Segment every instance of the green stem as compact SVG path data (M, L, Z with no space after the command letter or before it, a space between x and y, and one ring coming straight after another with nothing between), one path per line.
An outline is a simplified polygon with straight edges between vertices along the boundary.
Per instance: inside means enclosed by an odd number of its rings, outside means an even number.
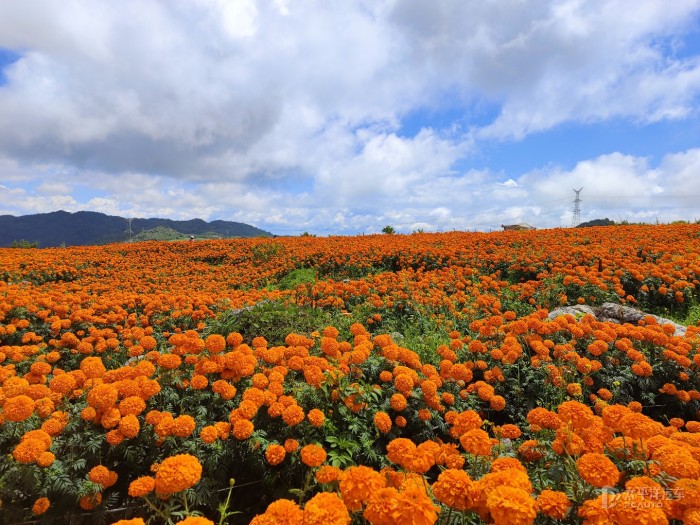
M149 496L143 496L144 499L150 508L155 512L162 518L167 521L168 517L163 512L152 503L148 497Z
M219 508L220 514L220 519L218 525L224 525L224 520L234 513L231 513L227 510L230 504L230 500L232 492L234 486L234 482L233 477L230 481L230 488L229 488L226 500L223 506Z

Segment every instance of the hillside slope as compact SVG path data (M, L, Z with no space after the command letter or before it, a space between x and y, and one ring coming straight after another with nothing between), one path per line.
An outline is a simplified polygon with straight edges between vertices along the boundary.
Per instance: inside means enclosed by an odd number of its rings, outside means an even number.
M0 246L7 247L15 241L23 240L31 242L38 242L39 247L53 247L61 245L91 245L125 241L129 239L127 218L112 216L97 212L82 211L74 213L58 211L50 213L21 216L0 215ZM157 218L134 218L131 222L131 229L134 236L143 231L159 227L172 229L182 234L200 236L215 233L224 237L250 237L271 236L270 233L247 224L229 221L215 220L210 223L200 219L181 221Z

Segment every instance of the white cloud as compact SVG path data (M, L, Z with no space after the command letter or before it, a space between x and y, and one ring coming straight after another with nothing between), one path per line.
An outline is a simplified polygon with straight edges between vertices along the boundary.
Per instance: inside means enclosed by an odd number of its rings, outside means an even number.
M298 231L376 231L389 221L404 231L498 226L504 220L559 225L570 215L571 188L583 186L584 211L593 213L624 204L642 207L664 202L688 211L688 198L673 198L669 180L697 195L698 149L668 155L658 162L620 152L583 160L570 170L549 166L523 174L472 169L485 142L516 139L564 124L624 119L638 123L696 118L700 86L700 59L683 47L687 33L696 30L700 1L565 0L484 2L476 0L360 0L332 4L313 0L258 2L251 0L126 0L122 2L26 0L0 3L0 47L16 50L23 56L3 71L8 83L0 86L0 120L13 124L0 127L0 177L13 196L12 212L48 211L51 206L74 210L85 206L121 215L226 218ZM449 107L455 117L440 126L427 123L408 134L400 125L412 112ZM491 119L476 120L485 105L495 108Z
M56 181L47 181L42 183L37 187L36 192L43 194L67 194L71 192L73 188L69 185L62 182Z

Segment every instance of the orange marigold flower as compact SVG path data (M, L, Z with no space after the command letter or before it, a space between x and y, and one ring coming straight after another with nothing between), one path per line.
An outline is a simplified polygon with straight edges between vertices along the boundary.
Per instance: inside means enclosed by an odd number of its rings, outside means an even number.
M47 448L41 440L34 438L24 439L14 448L12 455L13 454L14 459L20 463L26 463L26 464L35 462L43 452L45 452Z
M305 446L301 450L301 459L304 464L312 468L320 466L326 459L327 454L325 450L320 445L314 444L310 444Z
M286 424L290 426L294 426L300 423L304 420L305 415L303 410L298 404L294 404L287 407L283 412L282 417Z
M386 412L380 411L375 414L373 419L375 426L381 433L386 434L391 430L392 426L392 421L390 416Z
M512 440L517 439L522 436L522 432L518 426L513 424L506 424L494 428L494 434L498 437L504 439L510 439Z
M527 474L519 470L511 469L487 474L474 483L474 490L473 494L474 500L473 508L480 514L484 515L488 512L487 501L488 497L492 491L500 487L505 486L521 489L529 495L532 491L532 485Z
M466 471L459 469L447 469L442 471L435 482L432 486L432 490L436 499L442 503L450 507L460 511L466 511L471 507L472 503L471 492L473 483Z
M527 420L530 425L534 425L538 427L555 430L559 428L562 424L561 418L555 413L541 407L536 407L527 414Z
M640 413L634 412L629 412L620 418L617 426L624 435L633 439L641 439L646 440L656 435L662 434L664 430L663 425ZM603 413L605 419L606 408Z
M216 380L212 385L212 391L218 394L227 401L234 398L238 390L232 385L228 382L224 380Z
M423 408L418 411L418 417L423 421L427 421L431 419L432 418L432 414L429 409Z
M41 497L35 501L32 507L32 513L35 515L41 515L45 513L49 509L50 505L50 500L45 497Z
M106 429L111 429L115 427L119 424L121 418L121 414L117 408L112 407L104 411L100 420L101 425Z
M316 480L320 483L326 484L331 483L338 480L342 474L340 470L336 467L328 465L324 465L316 470L315 476Z
M679 429L683 427L685 425L685 421L683 419L676 417L669 419L669 424L674 427Z
M224 337L218 334L210 334L205 340L205 347L209 352L213 354L217 354L225 350L226 346L226 341Z
M566 389L569 396L574 397L578 397L582 396L582 388L580 384L581 383L569 383Z
M396 393L391 396L390 401L390 405L393 410L398 411L402 411L406 409L408 405L406 398L403 394Z
M611 518L610 506L608 500L603 498L609 498L609 495L601 495L593 500L586 500L578 510L578 516L584 518L583 525L606 525L614 523Z
M565 493L558 491L554 491L546 489L541 492L537 498L537 503L539 511L544 515L555 520L564 520L572 505Z
M53 413L55 409L55 405L53 401L48 397L44 397L36 400L34 409L41 419L49 417Z
M517 458L504 456L505 457L500 457L493 461L490 467L490 472L498 472L500 471L514 469L527 474L527 470Z
M395 523L409 523L413 525L433 525L437 520L440 508L434 504L430 497L426 493L424 487L418 483L411 483L401 489L397 497L395 506L392 511L392 517Z
M200 438L204 443L209 444L214 443L219 437L219 433L217 429L214 425L208 425L203 427L200 433Z
M133 414L128 414L119 420L118 430L123 434L125 438L131 439L137 436L140 430L140 424L138 418Z
M175 418L174 418L169 428L171 435L178 437L189 437L194 431L196 427L196 421L192 416L188 415L181 415Z
M321 410L314 408L308 412L307 416L306 416L310 424L314 427L320 427L324 424L325 420L325 414Z
M396 438L387 444L387 458L394 463L399 465L404 466L410 461L415 454L417 447L410 439L404 438Z
M351 521L350 515L342 500L334 493L321 492L312 497L306 504L303 511L303 525L348 525Z
M339 489L344 503L349 511L359 511L374 492L386 486L386 479L383 475L369 467L363 466L356 466L347 468L340 479Z
M45 451L39 455L36 461L37 465L41 467L47 467L53 464L56 458L54 454L48 451Z
M91 379L95 378L102 377L106 371L106 369L100 357L86 357L81 361L80 365L80 369L85 375L86 379Z
M198 459L194 456L187 454L181 454L166 458L163 462L158 465L155 477L155 490L160 494L166 495L183 491L193 486L200 480L202 472L202 467Z
M91 510L100 505L102 501L102 494L98 492L98 493L91 495L87 495L80 498L79 503L80 508L84 510Z
M489 405L492 410L498 411L502 411L506 405L506 401L504 397L499 395L493 395L489 401Z
M400 373L394 377L394 384L396 389L400 392L405 395L409 393L412 389L414 385L414 382L410 375L406 373Z
M103 488L109 488L117 482L118 476L116 472L110 470L103 465L99 465L92 468L88 473L88 479L94 483L102 485Z
M104 411L112 407L116 404L119 395L116 387L111 384L100 384L93 387L88 394L87 399L88 404L98 410Z
M6 400L3 406L4 415L6 420L16 422L23 421L27 419L34 413L35 401L27 395L17 395Z
M579 456L586 448L586 442L579 435L572 431L567 427L562 427L556 431L556 439L551 444L552 449L559 455L563 455L565 452L572 456Z
M244 440L249 438L253 434L254 430L254 425L251 421L244 419L240 419L233 424L233 435L236 439L240 440Z
M700 422L696 421L686 421L685 426L686 430L691 433L700 433Z
M486 505L490 513L495 525L531 525L534 521L537 515L537 503L530 495L530 493L520 488L516 488L507 486L500 486L491 491L488 495L486 501Z
M273 466L279 465L284 459L286 455L286 451L282 445L276 444L272 444L267 447L265 452L265 456L268 463Z
M574 430L582 429L592 426L594 419L594 415L591 408L577 401L567 401L560 404L557 409L557 413L563 422L570 424Z
M289 439L286 439L283 445L286 451L286 452L291 454L297 451L299 447L300 446L298 441L297 440L292 438L287 438Z
M602 415L603 423L614 432L620 431L619 424L623 417L631 413L631 411L627 406L617 405L610 405L603 408Z
M604 388L600 388L597 392L598 396L605 401L609 401L612 399L613 395L609 390Z
M190 387L195 390L201 390L205 389L208 385L209 381L205 375L199 374L194 374L190 381Z
M616 496L618 499L619 504L608 504L610 512L610 522L615 524L626 525L648 524L651 525L667 525L668 521L663 508L664 502L653 499L656 496L653 490L643 491L639 490L626 491ZM684 520L685 525L690 522ZM665 493L661 491L660 495Z
M118 429L114 429L109 431L106 435L106 439L108 443L112 446L116 446L120 444L125 438L124 434Z
M607 486L614 486L618 483L620 476L620 472L612 461L608 457L603 454L597 453L584 453L576 462L577 469L581 478L593 486L599 488Z
M48 397L44 397L39 399L35 402L34 408L38 416L43 419L48 417L54 412L55 408L54 402Z
M489 436L483 429L474 429L467 432L460 437L459 441L465 451L473 455L486 456L490 455L491 453L492 444Z
M128 491L129 496L136 497L140 497L150 493L155 489L155 479L150 476L144 476L138 478L131 482L129 486Z
M139 344L144 350L148 352L154 350L157 345L157 340L153 336L147 335L139 339Z
M652 459L658 462L660 469L669 475L678 478L696 478L700 477L700 464L694 458L689 450L673 444L662 446L652 452Z
M265 391L257 387L251 386L244 391L242 398L243 400L253 402L258 408L264 405L266 400L266 396Z
M65 373L60 375L53 377L49 383L49 388L54 392L62 394L67 395L74 390L77 386L77 381L73 375Z
M379 377L380 381L384 382L388 382L392 381L393 377L393 374L389 371L385 370L385 371L380 372Z
M175 354L170 353L168 354L163 354L159 356L156 362L162 368L172 370L178 368L182 363L181 357Z
M51 435L44 431L45 430L37 429L26 432L22 437L20 441L31 440L38 440L40 443L39 447L43 450L48 450L51 445L53 441Z
M434 466L435 462L435 452L431 450L422 447L423 443L417 448L415 453L407 457L402 465L407 470L414 473L424 474Z
M249 525L302 525L303 521L303 512L298 505L294 501L286 499L279 499L269 505L264 513L253 518Z
M129 414L138 415L145 411L146 407L145 401L139 396L128 396L122 400L119 404L119 410L122 416L125 416Z
M453 437L457 438L471 430L480 428L482 426L483 422L482 418L478 414L478 413L472 410L468 410L455 415L451 424L452 426L450 432Z
M363 518L373 525L393 525L396 523L392 516L395 510L399 500L399 493L397 489L393 487L387 487L379 490L372 494L363 513Z

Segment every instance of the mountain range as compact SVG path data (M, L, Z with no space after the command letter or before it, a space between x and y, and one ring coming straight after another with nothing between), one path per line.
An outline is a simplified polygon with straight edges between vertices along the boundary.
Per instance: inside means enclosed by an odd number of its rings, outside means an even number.
M203 237L251 237L272 236L271 233L243 223L219 220L209 222L199 219L181 221L158 218L134 218L129 220L118 216L112 216L97 212L83 211L73 213L62 211L21 216L4 215L0 216L0 247L8 247L21 241L45 247L106 244L127 241L149 230L167 228L188 236Z

